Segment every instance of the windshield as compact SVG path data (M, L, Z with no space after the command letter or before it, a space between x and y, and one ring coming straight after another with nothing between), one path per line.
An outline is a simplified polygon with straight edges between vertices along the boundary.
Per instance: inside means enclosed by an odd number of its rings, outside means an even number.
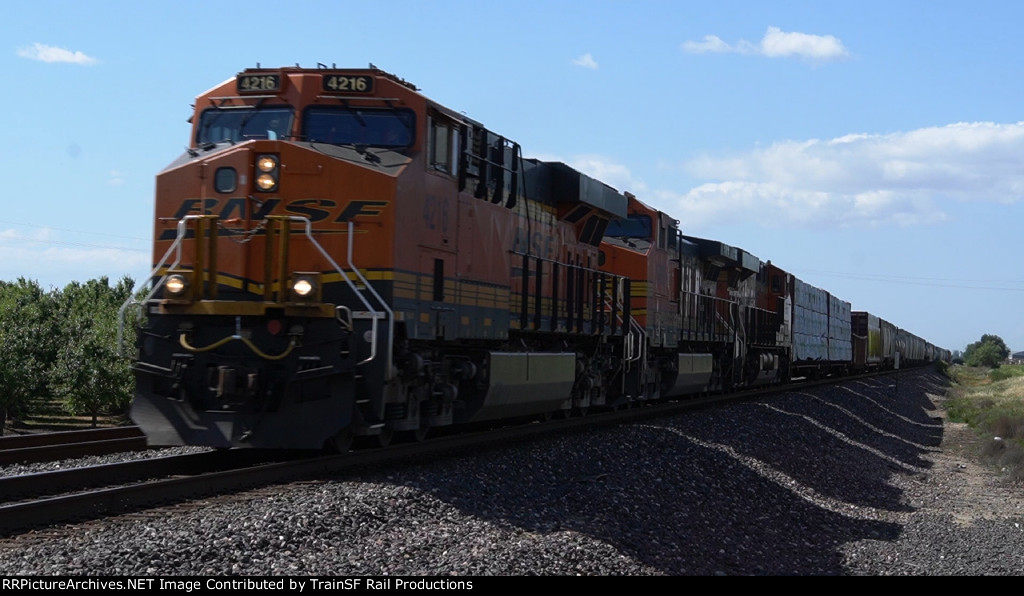
M609 222L604 235L607 237L649 239L651 238L651 218L646 215L630 215L628 219L624 220L613 220Z
M283 139L288 137L294 115L294 108L283 106L258 108L251 107L239 108L207 109L201 114L196 143L237 142L253 139Z
M413 133L415 120L414 112L406 109L351 108L345 107L311 107L305 111L303 133L305 140L315 142L394 148L411 146L415 138Z

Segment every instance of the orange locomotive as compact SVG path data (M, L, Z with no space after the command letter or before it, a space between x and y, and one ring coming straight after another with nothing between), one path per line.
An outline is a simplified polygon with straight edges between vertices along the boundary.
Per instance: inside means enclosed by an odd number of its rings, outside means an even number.
M190 149L157 176L153 283L138 331L135 398L131 415L154 444L318 448L327 443L344 450L354 436L370 436L385 444L397 431L421 438L429 427L587 408L604 403L630 328L629 280L599 269L599 246L609 221L625 217L626 197L563 164L524 159L517 144L422 96L413 85L377 69L294 68L250 69L196 97Z
M783 327L783 307L757 301L762 295L771 296L770 291L755 283L761 262L748 252L722 243L683 235L678 228L678 221L626 194L629 201L627 218L610 224L601 248L605 269L630 279L633 290L633 334L644 353L636 357L637 365L626 370L621 387L629 402L711 390L723 390L784 380L785 353L778 341Z

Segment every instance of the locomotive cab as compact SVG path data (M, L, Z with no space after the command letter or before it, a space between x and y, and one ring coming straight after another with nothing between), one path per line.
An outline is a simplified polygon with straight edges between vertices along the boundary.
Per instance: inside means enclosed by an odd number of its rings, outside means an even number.
M157 176L152 289L143 302L135 368L137 387L131 414L153 444L319 448L328 440L346 441L356 434L379 435L383 429L380 399L364 408L354 396L361 391L381 393L392 364L393 316L387 295L366 276L393 267L393 204L398 184L420 144L414 100L376 98L377 73L347 74L321 71L310 77L300 69L264 70L253 68L197 97L190 148ZM411 92L409 84L384 76L384 89Z

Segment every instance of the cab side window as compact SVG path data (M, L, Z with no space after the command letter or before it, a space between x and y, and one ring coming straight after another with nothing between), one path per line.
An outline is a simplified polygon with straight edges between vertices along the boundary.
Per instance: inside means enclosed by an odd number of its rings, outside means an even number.
M432 114L429 118L429 127L428 168L451 175L457 174L458 137L454 123L450 120L437 114Z

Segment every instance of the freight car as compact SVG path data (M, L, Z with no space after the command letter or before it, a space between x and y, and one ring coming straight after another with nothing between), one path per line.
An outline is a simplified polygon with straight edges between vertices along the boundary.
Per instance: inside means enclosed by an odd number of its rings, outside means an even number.
M122 307L124 318L136 323L135 360L136 393L130 414L154 445L345 449L360 435L385 445L398 433L420 440L434 427L556 413L578 414L672 396L789 381L795 376L842 373L855 366L850 305L735 246L682 234L677 220L564 164L525 158L517 143L420 94L413 84L378 69L290 68L251 68L197 96L188 149L157 175L152 272L145 297ZM925 341L898 330L896 340L914 362L936 357Z
M889 370L895 367L895 357L897 350L897 331L894 325L883 319L864 311L854 311L852 315L852 332L854 352L854 367L859 370Z

